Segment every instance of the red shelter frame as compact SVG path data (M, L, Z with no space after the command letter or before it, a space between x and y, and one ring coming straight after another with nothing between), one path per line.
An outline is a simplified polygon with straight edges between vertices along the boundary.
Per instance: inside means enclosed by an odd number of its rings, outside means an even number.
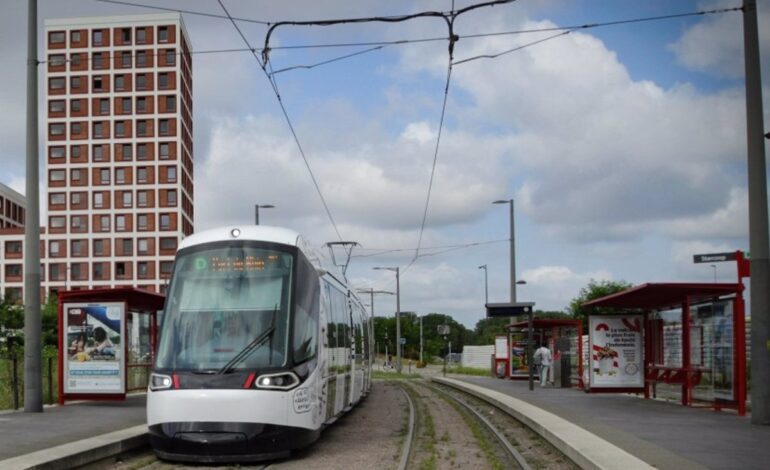
M729 296L734 296L733 321L733 365L735 372L734 404L715 401L713 405L715 409L736 407L740 416L745 415L746 407L745 303L743 297L744 285L740 283L646 283L621 292L586 302L582 306L595 308L600 307L624 310L644 310L645 398L650 398L652 386L660 382L682 384L682 405L690 407L693 403L692 389L701 380L701 371L692 366L690 343L690 305L716 300ZM653 311L674 308L681 305L682 313L682 368L663 367L655 364L649 359L655 357L653 340L654 328L649 314ZM738 263L739 279L748 273L742 265L742 255Z
M125 304L125 313L134 312L150 315L150 342L151 360L154 362L158 333L157 312L163 309L165 301L165 295L137 288L127 287L122 288L64 291L58 293L58 346L59 350L58 361L58 403L62 406L66 400L80 399L101 400L125 400L126 393L107 394L79 393L81 394L64 393L64 356L67 352L66 335L64 328L64 312L63 307L65 303L90 303L121 302ZM124 357L128 358L128 341L123 341L121 345ZM128 373L129 363L124 369L124 383L128 383ZM122 326L125 335L126 321Z

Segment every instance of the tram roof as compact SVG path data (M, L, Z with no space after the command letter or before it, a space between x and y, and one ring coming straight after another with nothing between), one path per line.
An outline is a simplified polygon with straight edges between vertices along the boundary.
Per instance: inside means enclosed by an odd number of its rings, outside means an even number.
M201 244L219 241L240 239L265 241L275 243L293 246L299 246L301 238L298 232L286 228L270 226L256 225L249 225L237 226L229 226L216 228L196 233L185 238L180 245L179 249ZM238 236L233 235L235 230L240 231Z

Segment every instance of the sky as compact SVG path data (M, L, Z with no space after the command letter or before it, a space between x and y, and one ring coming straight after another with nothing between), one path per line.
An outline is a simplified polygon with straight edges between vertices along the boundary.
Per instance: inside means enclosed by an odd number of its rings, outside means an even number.
M535 303L535 309L563 311L592 279L630 282L735 281L735 263L693 264L693 254L749 249L742 20L740 11L582 29L554 37L560 30L468 37L480 34L532 30L662 16L740 6L741 0L692 1L688 0L521 0L460 15L455 22L454 62L542 42L496 57L453 64L447 89L448 41L413 41L449 36L442 18L422 18L405 22L323 26L279 26L270 35L270 64L296 141L266 75L250 52L215 52L245 47L242 39L229 20L184 13L183 17L193 48L195 230L254 223L254 203L275 205L260 212L260 223L294 228L315 246L338 240L358 241L346 275L356 288L396 291L395 273L373 267L400 267L401 311L446 313L470 328L484 316L486 264L490 303L510 300L509 207L491 202L514 199L516 259L517 300ZM26 1L0 0L0 57L5 66L0 78L0 182L24 193L24 146ZM453 1L270 1L222 0L233 17L272 22L402 15L425 11L450 11ZM39 0L41 52L44 18L152 13L151 9L92 0ZM766 124L770 85L770 2L759 0L758 8ZM215 0L158 0L153 5L222 15L221 5ZM267 26L241 20L238 24L252 48L264 47ZM375 295L375 315L389 315L396 311L395 295ZM377 46L290 48L284 46L403 41L407 43ZM312 65L355 53L359 54L310 68L280 69ZM455 9L480 2L456 0Z

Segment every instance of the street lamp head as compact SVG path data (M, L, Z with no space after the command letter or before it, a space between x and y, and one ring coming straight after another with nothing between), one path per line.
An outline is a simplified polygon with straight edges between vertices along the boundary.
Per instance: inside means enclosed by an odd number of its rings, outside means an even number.
M486 270L487 269L487 265L486 264L484 265L478 266L478 269L482 269Z
M519 285L523 285L527 284L526 280L519 280L515 282L517 283L515 284Z
M259 208L275 208L275 206L271 204L268 204L264 205L258 205Z
M512 202L512 200L497 200L492 202L494 204L508 204Z
M396 267L374 267L371 269L376 270L386 270L395 272L400 268Z

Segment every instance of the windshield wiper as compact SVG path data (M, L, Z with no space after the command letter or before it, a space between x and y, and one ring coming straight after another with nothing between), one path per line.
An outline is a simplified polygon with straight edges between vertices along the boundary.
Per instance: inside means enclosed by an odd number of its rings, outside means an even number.
M219 374L225 374L231 371L234 367L236 365L245 359L255 350L266 342L272 335L275 330L275 326L271 326L253 340L241 351L235 356L216 373Z

